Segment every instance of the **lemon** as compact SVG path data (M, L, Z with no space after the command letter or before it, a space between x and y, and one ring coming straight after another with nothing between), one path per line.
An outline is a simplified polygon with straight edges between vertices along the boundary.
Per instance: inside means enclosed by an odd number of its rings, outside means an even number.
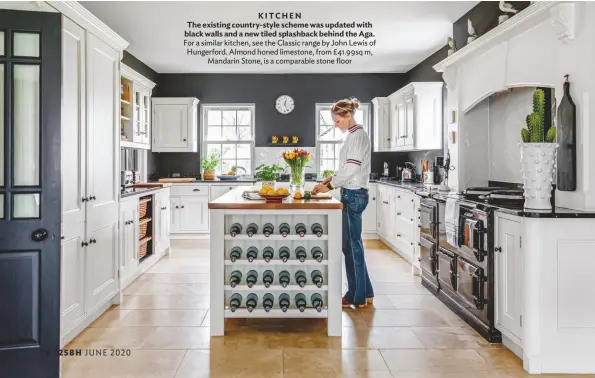
M294 199L301 199L302 197L302 196L301 192L297 192L296 194L295 192Z

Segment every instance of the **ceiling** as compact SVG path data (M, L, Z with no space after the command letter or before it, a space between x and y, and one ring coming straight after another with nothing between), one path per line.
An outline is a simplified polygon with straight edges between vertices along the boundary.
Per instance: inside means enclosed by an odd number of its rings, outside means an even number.
M447 37L452 36L452 24L479 2L473 1L401 1L379 2L373 1L301 2L277 1L261 2L193 1L81 1L83 5L130 43L129 52L159 73L373 73L406 72L445 45ZM277 23L282 26L274 30L280 33L286 31L328 31L329 27L281 28L285 23L334 23L371 22L372 28L355 28L359 31L372 32L375 37L366 39L358 37L353 40L370 42L375 40L375 46L340 47L365 54L366 49L373 55L337 56L326 56L316 55L315 47L297 47L307 54L311 52L315 55L254 56L248 55L235 56L241 63L224 64L217 62L209 62L209 58L222 59L223 56L187 55L188 46L184 46L185 31L255 32L254 28L234 29L222 29L188 28L189 21L199 24L214 22L231 23ZM301 14L301 19L258 19L261 12L277 12ZM264 58L297 60L308 58L314 60L313 64L296 63L292 64L265 64ZM282 38L274 37L215 38L219 41L227 39L255 42L271 40L276 43ZM320 58L332 59L337 57L352 61L346 64L323 64L315 61ZM347 40L350 38L293 38L285 37L285 41ZM196 50L227 49L228 58L235 58L228 54L233 47L192 47ZM242 63L241 58L260 59L260 63ZM277 50L278 46L258 47L259 49ZM251 50L255 47L234 47L239 50ZM194 37L191 41L216 39ZM331 29L338 32L355 29ZM324 49L333 51L336 47L331 46ZM287 51L296 47L281 47Z

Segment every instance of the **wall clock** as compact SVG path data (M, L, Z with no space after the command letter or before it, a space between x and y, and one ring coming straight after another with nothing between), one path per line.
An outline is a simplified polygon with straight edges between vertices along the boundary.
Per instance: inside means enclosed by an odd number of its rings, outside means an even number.
M290 96L286 95L282 95L277 98L275 106L276 106L277 111L281 113L282 114L288 114L293 110L295 106L294 101Z

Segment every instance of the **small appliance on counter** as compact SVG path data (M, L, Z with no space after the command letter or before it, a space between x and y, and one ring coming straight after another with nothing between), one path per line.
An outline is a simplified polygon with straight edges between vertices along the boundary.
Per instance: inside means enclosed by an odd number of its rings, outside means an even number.
M388 177L389 175L389 166L387 162L384 162L383 165L383 175L384 177Z
M134 179L133 172L128 170L123 170L125 171L121 171L121 179L120 177L121 189L123 190L127 188L132 187L134 183Z
M433 168L434 178L434 184L441 184L440 175L441 174L440 170L444 163L444 158L441 156L437 156L439 157L435 157Z
M140 172L138 171L132 171L133 177L133 184L139 184L141 183Z
M402 178L403 167L399 166L397 166L396 169L396 174L395 178L398 180L401 180Z
M414 164L410 162L406 162L401 174L401 181L412 181L414 176L414 170L415 166ZM410 167L409 169L407 166L408 164Z

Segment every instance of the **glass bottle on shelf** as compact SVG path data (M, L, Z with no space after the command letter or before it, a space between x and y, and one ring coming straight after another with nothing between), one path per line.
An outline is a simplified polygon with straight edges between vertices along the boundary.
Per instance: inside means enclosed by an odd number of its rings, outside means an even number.
M287 262L289 260L290 256L290 251L288 247L284 246L282 246L279 250L279 257L283 262Z
M316 246L314 247L313 247L311 251L312 257L314 259L318 262L322 262L324 256L322 251L320 247Z
M241 258L242 254L242 249L238 246L234 246L231 251L230 254L230 260L233 262Z
M266 293L263 297L263 307L267 313L268 312L272 309L272 308L274 304L274 296L270 293Z
M300 270L298 270L295 274L295 280L298 285L303 288L306 285L307 281L307 277L304 271Z
M313 293L311 297L312 308L313 307L318 311L316 312L321 312L323 307L323 303L322 296L318 293Z
M290 298L288 294L286 293L282 293L279 297L279 305L283 312L286 312L290 305Z
M279 273L279 282L281 285L281 286L285 288L286 287L290 284L290 274L288 271L284 270Z
M266 262L270 262L274 257L274 251L272 247L271 247L268 246L263 249L263 257Z
M263 232L266 237L268 237L273 234L274 230L274 226L270 223L266 223L263 227Z
M305 295L302 293L297 293L295 297L295 303L300 312L304 312L307 304Z
M302 223L297 223L295 227L296 231L296 233L303 237L307 232L306 226Z
M250 288L252 288L255 283L257 282L258 278L258 274L255 270L251 270L247 273L246 280L247 286Z
M233 238L234 237L238 234L241 234L242 230L242 225L238 223L233 223L230 228L230 234Z
M231 272L229 283L232 288L239 284L240 284L242 278L242 274L239 270L235 270Z
M282 236L285 237L290 234L290 226L286 223L281 223L279 227L279 231Z
M268 288L271 286L274 280L274 274L271 270L267 270L263 272L263 280L262 278L265 287Z
M300 262L304 262L307 258L307 253L305 248L301 246L298 246L295 251L296 257Z
M313 270L311 273L312 282L319 288L321 288L323 284L323 278L322 273L318 270Z
M258 258L258 250L256 247L252 246L248 248L247 253L247 258L249 262L253 262L254 260Z
M242 302L242 298L241 294L237 293L234 293L231 298L230 301L230 310L233 312L237 311L235 310L240 307Z
M247 310L250 312L252 312L255 307L256 309L258 302L258 295L254 293L250 293L247 297L246 304Z
M258 227L255 223L251 223L247 226L246 231L247 235L250 237L251 237L258 232Z
M321 237L323 233L323 229L321 225L318 223L313 223L311 227L312 233L318 235L316 236Z

